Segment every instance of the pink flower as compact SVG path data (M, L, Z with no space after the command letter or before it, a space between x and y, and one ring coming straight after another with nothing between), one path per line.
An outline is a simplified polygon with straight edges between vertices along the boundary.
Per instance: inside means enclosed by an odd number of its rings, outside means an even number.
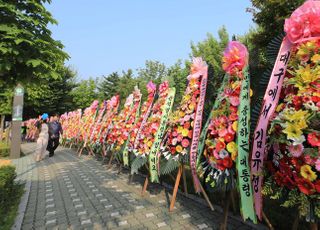
M166 91L169 87L169 85L168 81L166 81L162 82L159 86L159 92L162 93Z
M99 105L99 101L98 100L94 100L91 105L90 108L92 109L96 109Z
M229 42L227 47L224 52L223 63L223 70L227 72L228 74L233 75L240 71L244 68L248 61L248 52L245 46L241 43L237 41L233 41Z
M204 75L207 71L208 67L205 61L200 57L195 57L197 58L193 58L193 62L191 66L191 75L189 75L187 79L190 80L193 78L197 78L201 75Z
M320 171L320 159L319 157L315 163L316 169L319 173Z
M289 152L295 157L297 158L301 156L302 153L304 148L302 144L297 144L299 145L290 145L288 148Z
M188 147L190 143L188 139L183 139L181 144L182 144L183 147L186 148Z
M190 118L190 115L186 115L184 118L184 122L185 120L186 122L190 120L191 116Z
M320 1L306 1L303 5L296 9L292 14L289 19L286 19L285 22L284 29L290 42L294 43L298 43L307 38L316 37L320 35Z
M156 89L156 84L155 84L151 81L150 80L146 86L149 94L150 93L151 93L155 91Z
M215 150L214 149L213 154L216 159L220 159L220 158L219 154L217 150Z
M230 103L230 104L234 106L238 106L240 103L239 97L235 96L231 96L229 97Z

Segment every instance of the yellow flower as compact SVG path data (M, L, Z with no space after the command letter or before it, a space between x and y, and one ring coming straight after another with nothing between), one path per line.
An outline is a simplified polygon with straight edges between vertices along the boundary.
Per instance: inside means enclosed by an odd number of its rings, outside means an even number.
M236 152L231 153L231 158L234 162L235 161L238 155L238 151L234 151Z
M288 110L285 110L283 114L286 119L287 120L291 122L297 121L300 120L306 120L306 118L309 114L308 115L308 111L305 111L301 109L297 111L293 110L292 110L286 109Z
M177 130L178 133L182 133L183 129L182 125L181 127L180 125Z
M316 173L313 171L312 170L310 165L303 165L300 170L301 170L300 173L302 177L310 181L314 181L317 177Z
M148 147L151 147L153 143L151 142L153 141L148 141L147 144Z
M189 132L189 130L187 129L183 129L182 131L182 135L185 137L187 137Z
M181 111L179 113L179 117L181 117L181 118L185 116L185 112Z
M227 147L227 149L230 153L235 154L237 151L237 147L236 143L232 141L233 142L228 143L226 149Z
M280 103L276 108L276 112L280 112L282 109L283 103Z
M250 90L250 97L254 96L253 95L253 92L251 88Z
M317 54L313 55L313 57L311 59L312 62L316 63L320 62L320 55L318 54Z
M176 147L176 151L180 153L180 151L181 153L183 149L181 145L177 145Z
M238 126L238 122L236 121L234 121L232 125L232 129L235 131L237 131Z
M299 121L294 123L290 123L286 122L285 126L285 130L284 128L283 133L287 134L288 139L299 139L303 133L302 130L303 128L304 130L307 126L306 122L305 120L301 120Z
M296 81L296 84L299 89L302 90L310 83L317 80L320 73L320 68L313 68L311 69L309 64L305 67L301 67L297 70L296 71L296 77L291 80Z

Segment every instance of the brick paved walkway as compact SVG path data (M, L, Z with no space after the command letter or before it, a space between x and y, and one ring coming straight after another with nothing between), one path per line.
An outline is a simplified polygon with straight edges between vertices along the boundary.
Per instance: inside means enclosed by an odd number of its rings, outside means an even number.
M169 200L171 192L158 185L148 190L153 194L147 192L143 198L140 194L143 178L138 177L129 185L128 174L123 173L119 175L115 169L108 170L97 161L84 156L79 159L72 150L59 148L53 158L47 158L41 162L35 163L30 154L13 162L17 165L18 178L26 182L30 188L30 192L27 197L27 204L22 223L21 228L26 230L35 229L160 229L218 229L223 214L216 211L212 212L208 207L179 195L177 199L175 211L168 213ZM228 229L253 229L236 218L228 218ZM36 147L32 144L23 144L23 151L29 152Z

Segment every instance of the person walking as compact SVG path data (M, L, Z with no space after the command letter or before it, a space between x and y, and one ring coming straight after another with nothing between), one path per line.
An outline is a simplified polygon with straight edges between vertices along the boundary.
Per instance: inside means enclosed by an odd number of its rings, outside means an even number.
M41 116L41 118L36 124L39 131L39 136L37 140L37 147L35 153L35 161L39 162L41 160L44 158L44 154L45 154L48 143L49 136L48 129L47 121L48 119L48 115L49 114L45 113Z
M60 133L62 136L63 132L62 127L59 121L59 116L58 114L54 114L52 117L52 121L49 124L49 140L47 149L49 152L49 157L50 157L54 156L54 152L58 146L59 144Z

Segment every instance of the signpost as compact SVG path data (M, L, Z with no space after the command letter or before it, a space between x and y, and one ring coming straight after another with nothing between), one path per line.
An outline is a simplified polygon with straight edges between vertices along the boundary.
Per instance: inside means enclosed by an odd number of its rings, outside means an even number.
M15 159L20 157L21 139L21 125L23 113L23 107L24 89L19 83L16 88L14 90L13 108L12 115L12 120L11 141L11 146L10 157L11 159Z

